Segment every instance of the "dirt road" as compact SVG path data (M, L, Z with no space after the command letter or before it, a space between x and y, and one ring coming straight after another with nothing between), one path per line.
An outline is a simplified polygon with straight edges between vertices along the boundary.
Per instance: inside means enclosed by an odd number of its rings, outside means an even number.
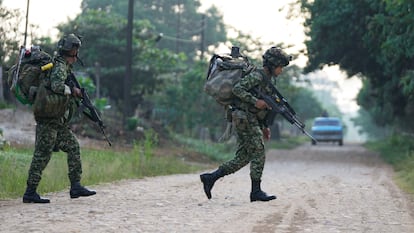
M387 232L410 233L414 232L413 203L392 182L393 171L374 154L357 145L346 145L342 147L327 144L314 147L305 146L289 151L269 150L263 178L263 188L270 194L276 194L278 199L267 203L249 202L250 185L248 168L244 168L235 174L225 177L217 182L213 190L213 198L209 201L204 195L198 174L166 176L139 180L129 180L92 187L97 190L98 195L88 198L70 199L67 191L44 195L51 199L51 203L46 205L24 204L19 200L0 201L0 232L163 232L330 232Z

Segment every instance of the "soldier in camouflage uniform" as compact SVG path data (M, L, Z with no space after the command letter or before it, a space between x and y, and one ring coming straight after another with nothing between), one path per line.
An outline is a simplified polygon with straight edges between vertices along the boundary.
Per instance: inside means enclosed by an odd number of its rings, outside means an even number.
M89 196L97 193L88 189L80 185L82 170L79 143L70 129L68 125L73 107L77 98L82 97L81 90L75 87L70 87L65 83L68 75L72 68L72 64L76 62L78 58L78 51L81 45L81 39L72 33L63 37L58 43L58 54L55 58L50 76L43 84L44 90L49 90L49 94L42 98L39 89L34 106L34 115L36 122L36 136L34 153L28 174L27 187L23 197L23 203L50 203L49 199L42 198L36 191L38 185L41 179L41 175L48 163L51 157L52 151L58 149L67 153L68 173L69 179L71 183L70 194L70 198L77 198L83 196ZM43 104L37 104L36 101L40 102ZM41 98L46 101L41 102Z
M260 186L262 174L265 162L265 154L264 139L270 139L270 130L264 120L268 111L269 107L264 100L258 98L251 89L258 87L260 91L267 94L273 94L269 86L269 82L272 77L276 77L282 72L283 68L288 65L291 58L279 48L273 47L266 51L263 57L263 69L257 69L253 72L239 81L233 88L233 92L238 98L232 107L232 120L236 130L238 146L234 159L222 164L215 172L202 174L200 176L206 194L209 200L211 197L211 191L216 180L224 176L236 172L250 162L250 175L252 186L250 197L251 202L256 201L269 201L277 198L273 195L268 195L262 191Z

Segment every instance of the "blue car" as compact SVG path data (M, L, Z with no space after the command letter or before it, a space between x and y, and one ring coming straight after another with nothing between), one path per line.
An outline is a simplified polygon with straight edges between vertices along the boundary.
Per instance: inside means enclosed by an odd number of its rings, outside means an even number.
M341 147L343 144L343 126L340 119L336 117L318 117L314 119L314 122L312 128L312 135L316 140L311 141L312 145L316 145L317 142L337 142Z

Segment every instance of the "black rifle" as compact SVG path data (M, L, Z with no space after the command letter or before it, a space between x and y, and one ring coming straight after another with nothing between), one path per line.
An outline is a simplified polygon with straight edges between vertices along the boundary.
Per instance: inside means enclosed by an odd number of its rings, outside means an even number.
M84 115L88 117L93 122L97 123L100 128L102 133L109 145L110 146L112 145L109 139L106 135L104 129L105 127L101 118L97 110L93 104L92 103L86 90L80 86L79 82L78 81L73 73L70 73L68 76L67 82L71 88L75 87L81 90L82 97L81 98L81 106L78 105L79 109L79 111L82 111ZM84 111L86 107L89 111L89 112Z
M296 115L296 113L286 100L280 93L275 86L270 83L269 80L268 84L274 93L271 95L267 95L260 91L257 87L252 90L257 94L259 98L263 99L270 108L271 108L265 119L266 126L270 126L272 125L277 114L281 114L289 123L293 124L298 127L301 131L303 133L312 139L312 140L317 141L316 139L305 130L305 124L300 121Z

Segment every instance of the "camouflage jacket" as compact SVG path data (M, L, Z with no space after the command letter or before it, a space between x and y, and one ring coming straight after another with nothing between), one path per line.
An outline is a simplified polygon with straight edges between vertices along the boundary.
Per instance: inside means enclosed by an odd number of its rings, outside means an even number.
M236 101L235 107L242 110L255 114L260 123L266 116L268 110L260 110L254 106L258 98L251 90L256 87L263 93L271 95L272 91L268 84L272 77L265 74L263 69L256 69L255 71L248 75L242 78L239 82L235 84L232 91L235 96L238 97L238 101Z
M51 72L48 85L53 92L62 96L66 96L70 99L66 103L59 107L64 109L65 113L62 118L63 122L69 122L72 118L77 108L76 102L77 102L76 98L72 96L71 89L66 83L68 75L72 72L72 65L68 64L62 56L58 56L54 58L54 66Z
M54 59L54 66L51 73L50 78L50 86L52 91L58 94L66 95L70 95L71 94L70 87L65 84L67 78L69 73L71 72L71 65L67 64L63 57L59 56Z

